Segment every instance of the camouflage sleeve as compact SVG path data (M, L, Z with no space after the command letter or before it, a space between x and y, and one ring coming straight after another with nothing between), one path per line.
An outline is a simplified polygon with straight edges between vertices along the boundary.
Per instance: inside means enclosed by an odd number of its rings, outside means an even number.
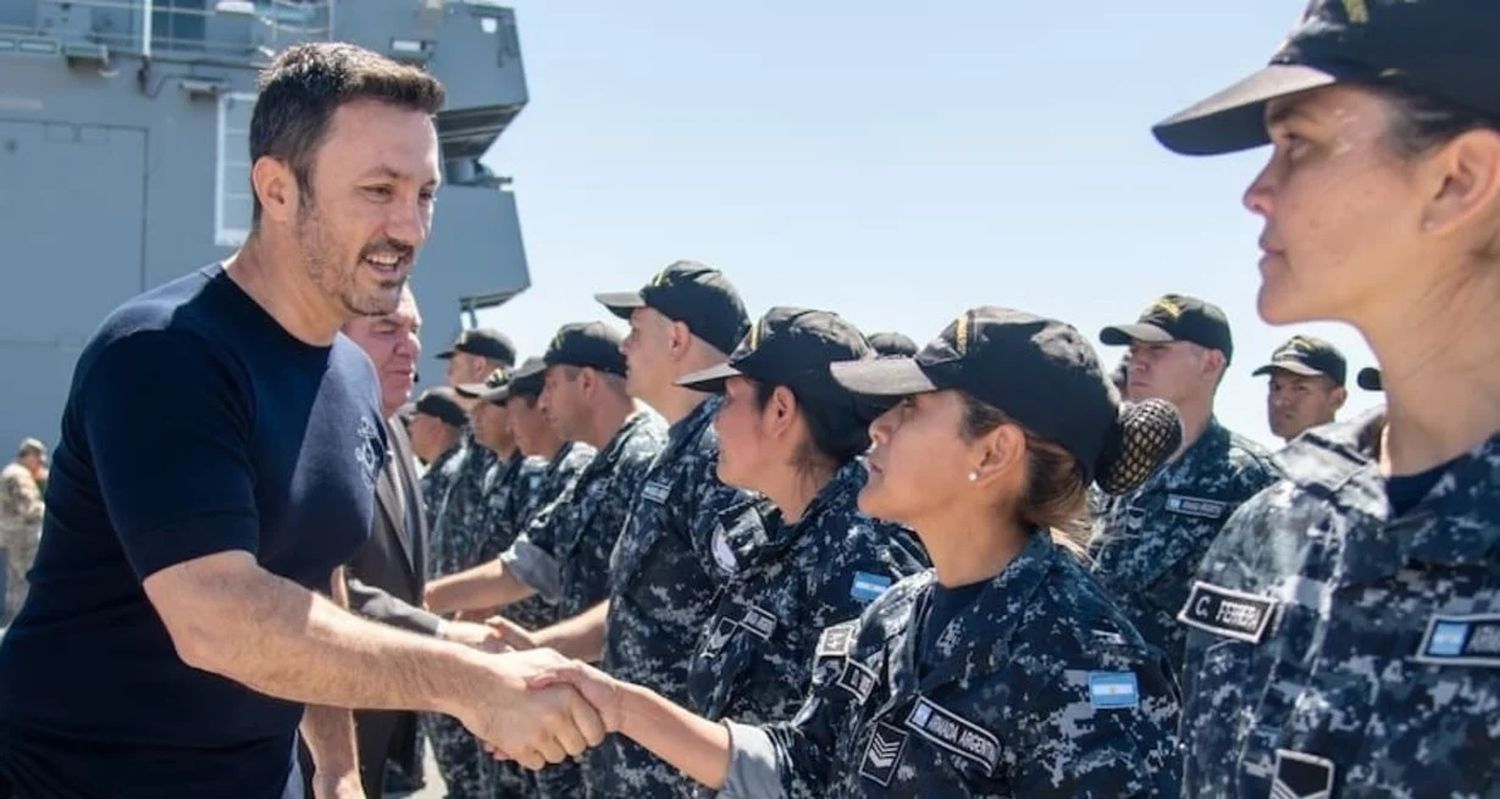
M721 514L737 505L746 505L746 513L758 512L759 508L748 493L725 485L718 480L716 472L716 459L704 459L695 465L695 472L686 477L690 491L688 500L682 512L686 513L685 526L693 552L705 574L715 574L720 571L712 551L715 530L721 523Z
M846 652L858 634L859 621L851 621L827 627L819 638L810 694L791 722L754 727L728 722L731 732L731 776L721 796L736 799L754 797L787 797L791 799L819 799L827 795L830 781L838 773L837 754L839 737L847 733L857 709L850 694L836 685L836 677L842 670Z
M529 530L519 537L501 557L505 569L516 576L520 581L550 602L557 602L561 597L561 567L549 550L532 543Z
M1169 676L1157 665L1137 663L1132 668L1106 671L1069 668L1062 659L1044 656L1018 657L999 684L1006 685L1011 693L1027 697L1016 709L1022 717L1007 725L1022 733L1013 750L1027 754L1012 765L1014 795L1033 797L1109 797L1178 796L1180 767L1174 729L1178 712L1176 693Z

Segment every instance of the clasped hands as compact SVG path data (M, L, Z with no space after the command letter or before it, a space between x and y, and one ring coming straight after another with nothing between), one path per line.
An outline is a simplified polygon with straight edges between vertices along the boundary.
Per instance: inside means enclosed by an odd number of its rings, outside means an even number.
M473 647L499 653L483 655L482 662L491 679L466 691L470 695L448 711L465 725L497 759L510 759L533 771L578 756L603 742L606 734L619 731L623 720L622 705L623 692L619 683L595 668L567 658L550 649L532 648L532 641L522 628L497 616L478 626L496 633ZM497 636L501 644L491 647Z

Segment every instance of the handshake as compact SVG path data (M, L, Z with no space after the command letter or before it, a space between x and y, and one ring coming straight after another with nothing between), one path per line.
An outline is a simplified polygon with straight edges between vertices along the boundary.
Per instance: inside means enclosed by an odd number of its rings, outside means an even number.
M443 636L475 648L472 661L480 673L460 687L454 701L440 710L458 719L498 759L511 759L532 770L578 756L603 742L605 734L619 731L622 721L622 685L601 671L547 649L532 649L523 631L502 619L493 619L486 625L466 623L451 637L446 629ZM493 634L484 635L470 628L485 628ZM458 636L480 638L470 642Z

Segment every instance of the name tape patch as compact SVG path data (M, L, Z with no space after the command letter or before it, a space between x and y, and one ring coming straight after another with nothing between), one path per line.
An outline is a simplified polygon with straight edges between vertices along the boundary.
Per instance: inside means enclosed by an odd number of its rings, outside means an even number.
M1095 671L1088 674L1088 683L1091 706L1096 709L1115 709L1136 708L1139 704L1139 688L1136 674L1129 671L1117 672Z
M1259 643L1263 637L1277 603L1271 598L1224 588L1201 581L1195 581L1187 601L1176 618L1182 623L1220 635L1252 643Z
M1228 506L1226 502L1177 494L1169 494L1166 500L1165 509L1173 513L1208 519L1219 519L1223 517Z
M887 576L856 571L850 591L850 597L864 603L869 603L883 594L891 585L891 578Z
M976 763L992 775L999 762L1000 752L998 738L988 731L924 697L920 697L904 723L907 728L942 748Z
M830 657L845 657L852 651L858 626L858 620L852 620L827 627L821 633L815 653L815 660Z
M671 485L669 481L660 479L649 481L642 487L641 491L643 499L659 504L664 504L670 496L671 490Z
M889 787L909 738L907 733L885 722L878 722L872 735L864 758L861 763L860 773L862 777L869 779L884 787Z
M846 659L844 668L835 684L850 692L855 698L858 704L863 704L873 692L877 682L877 675L873 670L852 659Z
M1462 615L1433 615L1414 659L1419 662L1449 665L1500 666L1500 613Z

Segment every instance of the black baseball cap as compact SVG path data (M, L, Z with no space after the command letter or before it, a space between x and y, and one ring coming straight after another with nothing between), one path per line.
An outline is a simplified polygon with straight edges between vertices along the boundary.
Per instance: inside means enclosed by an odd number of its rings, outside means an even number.
M760 382L787 386L796 394L823 397L848 395L829 374L829 363L874 358L874 351L856 327L833 312L789 307L774 307L759 320L724 363L687 375L677 381L677 385L704 392L722 393L728 377L741 376Z
M880 357L911 357L917 353L918 347L914 340L900 332L879 332L869 335L868 340L870 345Z
M468 414L459 402L454 390L445 386L428 389L423 392L413 405L413 412L432 416L453 427L464 427L468 422Z
M1265 107L1270 100L1337 83L1390 84L1437 98L1486 115L1500 118L1500 49L1495 45L1500 28L1500 4L1492 0L1312 0L1300 22L1273 57L1266 68L1154 126L1153 133L1167 148L1183 154L1206 155L1237 151L1266 144Z
M561 327L550 343L542 359L546 366L564 365L590 368L623 377L626 373L626 361L620 350L622 335L613 328L600 322L566 324Z
M456 385L455 390L459 396L493 402L504 402L504 396L497 399L491 397L496 391L508 390L511 374L508 369L502 367L494 370L481 382Z
M1076 329L1065 323L1021 311L987 306L966 311L913 358L884 358L831 365L833 379L851 391L866 395L904 396L954 388L998 409L1036 434L1067 449L1091 480L1110 442L1119 418L1119 404L1103 373L1094 349Z
M1232 359L1233 349L1232 337L1227 317L1218 306L1187 295L1169 294L1157 300L1142 313L1136 323L1105 327L1100 334L1101 343L1112 346L1124 346L1136 341L1151 343L1164 343L1176 341L1188 341L1223 353L1227 362Z
M635 308L650 307L671 319L685 324L692 333L725 353L731 352L745 335L749 322L744 306L737 292L720 271L692 261L678 261L669 265L639 291L596 294L596 299L618 317L628 320Z
M1255 370L1252 375L1261 376L1279 370L1307 377L1318 376L1328 377L1340 386L1345 385L1347 377L1347 363L1342 353L1329 342L1315 337L1299 335L1289 340L1274 352L1269 363Z
M507 395L495 401L503 402L510 397L517 396L539 397L543 390L545 379L546 364L542 358L531 357L524 362L511 373Z
M1357 375L1356 381L1358 386L1362 389L1369 391L1383 391L1383 377L1381 371L1377 368L1371 367L1367 367L1360 370Z
M459 352L475 355L496 361L508 367L515 365L517 351L511 339L499 331L489 328L479 328L462 331L451 348L437 355L438 359L450 359Z

